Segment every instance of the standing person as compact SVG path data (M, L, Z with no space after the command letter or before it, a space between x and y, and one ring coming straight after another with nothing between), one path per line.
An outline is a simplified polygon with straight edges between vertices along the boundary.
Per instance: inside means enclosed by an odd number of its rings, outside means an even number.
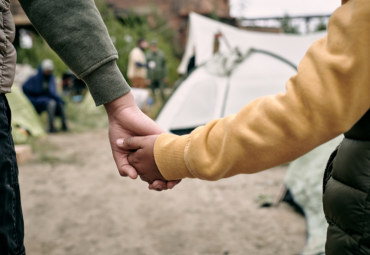
M129 165L127 158L129 151L120 149L115 143L118 138L128 138L134 135L146 135L163 133L163 130L137 108L129 87L118 68L116 62L118 55L102 19L93 0L85 0L81 1L71 0L56 1L48 0L18 0L33 25L50 46L76 75L86 83L97 105L104 105L108 116L109 124L109 139L111 144L113 156L120 174L133 178L137 178L137 171ZM11 131L11 112L5 94L10 93L14 78L16 61L16 51L12 44L15 34L15 28L14 21L10 12L10 0L2 0L0 4L0 10L2 21L0 28L3 38L0 47L0 138L0 255L25 255L24 238L24 228L19 185L18 180L18 169ZM165 189L173 187L178 182L161 182L161 188Z
M69 131L66 122L65 108L64 110L65 103L58 94L56 87L55 78L53 74L54 66L53 62L49 59L45 59L41 64L36 75L28 79L24 84L22 88L24 92L39 114L46 110L48 114L49 122L48 132L53 133L58 132L54 125L55 116L60 116L62 123L62 131Z
M157 45L157 41L153 40L150 45L150 51L146 54L146 58L148 63L148 78L149 78L153 96L154 99L155 97L155 92L158 87L160 90L161 97L164 102L165 98L164 91L165 84L167 80L167 76L166 61L164 53L160 50L159 50Z
M217 54L215 53L219 52L220 42L220 37L222 37L223 36L221 32L219 32L215 34L214 37L213 52L213 54Z
M138 40L137 47L136 47L130 52L129 57L129 61L127 75L130 80L132 88L146 88L147 68L147 61L145 55L145 50L147 49L148 45L147 41L142 38Z
M327 36L313 43L300 63L296 75L290 78L286 85L286 92L273 96L266 96L255 100L245 106L236 114L212 121L205 125L194 130L190 135L180 136L165 133L159 136L139 137L116 141L124 149L133 149L128 159L138 171L142 179L151 183L155 180L173 180L185 178L196 178L213 181L239 174L253 174L289 162L305 154L320 145L344 133L345 138L330 158L324 176L323 206L328 225L325 255L370 255L370 46L370 0L344 0L342 6L335 11L329 20Z

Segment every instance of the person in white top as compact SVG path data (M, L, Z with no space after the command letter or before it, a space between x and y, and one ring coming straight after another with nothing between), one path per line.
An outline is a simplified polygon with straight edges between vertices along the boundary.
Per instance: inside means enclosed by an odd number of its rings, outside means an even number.
M130 80L131 84L132 87L137 88L145 88L146 86L147 70L147 63L144 51L148 46L148 42L144 39L142 38L138 40L138 45L130 52L129 59L128 70L127 75Z

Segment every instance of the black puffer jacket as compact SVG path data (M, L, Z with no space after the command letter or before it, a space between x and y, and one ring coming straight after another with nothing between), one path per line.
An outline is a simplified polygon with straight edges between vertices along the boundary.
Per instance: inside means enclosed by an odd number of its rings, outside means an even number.
M9 9L10 8L10 4L9 0L2 0L0 3L0 93L9 93L14 79L16 60L16 52L14 47L12 44L15 34L15 26L12 15Z
M331 157L325 172L324 181L324 192L323 199L325 216L329 224L327 234L326 251L326 255L366 255L370 254L370 110L362 118L350 131L346 133L343 141Z

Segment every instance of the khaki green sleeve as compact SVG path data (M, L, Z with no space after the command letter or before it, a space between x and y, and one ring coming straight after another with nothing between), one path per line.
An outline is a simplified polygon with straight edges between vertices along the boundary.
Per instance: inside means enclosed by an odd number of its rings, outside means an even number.
M97 106L106 103L107 103L129 92L130 88L121 73L117 67L116 62L118 55L108 33L107 29L93 0L19 0L25 12L36 29L49 45L75 74L79 79L83 79L90 90Z

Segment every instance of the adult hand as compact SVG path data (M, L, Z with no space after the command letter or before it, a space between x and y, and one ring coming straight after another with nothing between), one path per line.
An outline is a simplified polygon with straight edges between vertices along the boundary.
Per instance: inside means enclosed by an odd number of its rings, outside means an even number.
M131 151L122 149L117 146L117 139L125 139L134 136L145 136L149 135L160 134L164 132L156 123L147 116L137 107L131 92L130 92L125 95L109 103L105 104L105 108L108 115L109 123L109 138L112 149L114 159L116 163L119 172L121 176L128 176L132 179L136 179L138 176L137 171L128 162L127 158ZM179 182L165 182L160 180L153 183L149 188L158 190L160 188L164 190L168 188L172 188Z

